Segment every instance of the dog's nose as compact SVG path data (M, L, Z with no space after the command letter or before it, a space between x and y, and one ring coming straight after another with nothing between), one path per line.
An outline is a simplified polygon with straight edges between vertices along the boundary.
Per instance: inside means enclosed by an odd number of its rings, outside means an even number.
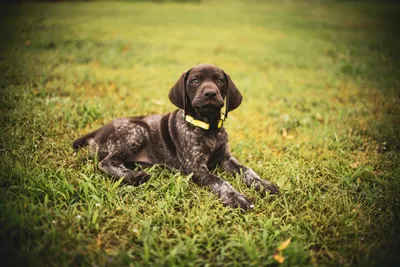
M211 99L215 98L217 94L215 90L211 89L206 89L208 90L205 90L203 95L204 95L205 98L210 99Z

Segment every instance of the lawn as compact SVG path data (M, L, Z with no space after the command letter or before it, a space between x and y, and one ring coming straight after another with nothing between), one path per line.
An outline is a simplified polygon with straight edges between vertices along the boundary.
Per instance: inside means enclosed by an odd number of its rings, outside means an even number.
M3 263L12 266L126 266L392 266L399 261L400 219L400 52L400 3L297 1L201 1L190 2L137 2L131 1L30 3L1 6L0 81L0 252ZM100 171L86 149L74 153L70 143L76 138L118 117L170 112L176 108L168 101L168 92L182 72L199 63L212 63L224 68L244 95L243 105L230 114L225 126L229 134L232 152L242 162L280 187L280 194L263 198L240 182L238 177L231 177L219 170L215 171L256 203L254 210L246 213L224 207L211 192L192 183L191 177L155 166L147 170L152 176L149 182L137 187L121 185Z

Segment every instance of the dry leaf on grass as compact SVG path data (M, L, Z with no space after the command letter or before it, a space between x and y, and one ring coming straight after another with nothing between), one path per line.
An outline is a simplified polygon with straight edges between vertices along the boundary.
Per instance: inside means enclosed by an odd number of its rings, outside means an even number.
M273 258L279 263L282 264L283 263L285 259L284 258L281 254L274 254Z
M283 263L285 259L282 252L288 247L291 242L291 238L288 238L278 246L273 256L274 260L281 264Z
M355 162L351 164L350 163L350 167L354 169L358 167L359 166L359 162L357 162L359 161Z
M291 242L291 238L288 238L288 239L281 243L277 249L277 251L281 252L282 251L286 249L289 245Z

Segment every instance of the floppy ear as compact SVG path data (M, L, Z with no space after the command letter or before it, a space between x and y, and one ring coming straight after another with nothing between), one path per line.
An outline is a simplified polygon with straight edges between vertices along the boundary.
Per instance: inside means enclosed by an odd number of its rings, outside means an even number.
M228 74L224 73L225 77L227 81L227 89L228 89L226 97L226 112L225 116L227 117L228 113L229 112L235 109L241 104L242 100L242 96L240 92L235 85Z
M182 73L181 77L179 79L171 89L169 93L169 98L172 103L179 108L185 110L186 106L186 83L190 69L186 72Z

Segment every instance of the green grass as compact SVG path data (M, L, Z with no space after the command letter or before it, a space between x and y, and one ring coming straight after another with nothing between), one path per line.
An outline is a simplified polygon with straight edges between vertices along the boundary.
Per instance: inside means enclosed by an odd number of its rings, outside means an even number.
M400 50L398 44L400 5L395 3L327 2L202 1L198 3L107 2L23 4L1 7L0 80L0 185L0 249L3 261L11 265L53 266L74 265L118 266L131 265L146 266L278 266L273 257L276 247L290 237L292 242L283 253L285 266L388 266L397 263L400 234L400 97ZM96 160L89 157L86 149L75 153L70 146L74 139L117 117L168 112L175 109L167 97L168 91L184 70L203 62L216 64L229 73L244 95L243 105L231 114L226 124L234 156L265 178L279 185L281 192L275 197L262 198L254 191L245 187L237 178L219 174L255 202L255 210L246 214L222 206L212 193L193 184L187 176L153 167L147 171L153 175L149 182L138 187L122 186L99 171Z

